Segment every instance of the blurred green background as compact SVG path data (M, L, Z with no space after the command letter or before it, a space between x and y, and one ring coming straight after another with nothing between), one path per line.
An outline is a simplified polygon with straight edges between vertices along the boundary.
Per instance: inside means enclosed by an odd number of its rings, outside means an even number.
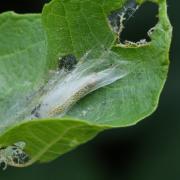
M161 97L159 106L156 112L150 117L144 120L135 126L127 128L122 128L110 130L99 134L96 138L89 142L66 154L53 162L46 164L39 164L26 168L21 169L15 168L9 168L5 171L0 171L0 180L47 180L51 179L56 180L134 180L180 180L180 79L180 28L179 13L180 1L174 0L168 0L168 11L171 22L174 28L172 45L170 55L171 63L169 75L167 82ZM41 12L42 7L46 0L5 0L0 2L0 12L11 10L21 13L30 12ZM140 23L136 30L138 35L141 29L144 29ZM148 22L147 17L143 14L144 22ZM132 35L129 31L129 36Z

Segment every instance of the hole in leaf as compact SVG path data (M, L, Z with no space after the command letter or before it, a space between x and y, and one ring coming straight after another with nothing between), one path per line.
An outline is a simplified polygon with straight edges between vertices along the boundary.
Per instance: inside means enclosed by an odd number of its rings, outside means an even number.
M22 165L29 161L29 157L24 151L24 147L25 149L26 143L24 142L18 142L14 144L13 145L1 148L0 149L0 167L4 170L8 167L6 166L11 166Z
M138 42L142 40L146 40L146 42L150 42L151 40L149 36L148 35L148 31L154 27L158 22L158 17L157 19L158 11L158 5L154 3L150 2L146 2L140 6L131 18L124 21L123 24L125 28L124 29L120 34L120 36L119 38L121 43L125 43L125 41Z
M124 22L125 18L127 22L131 17L132 17L136 10L138 6L137 5L136 1L134 0L129 0L124 6L124 7L112 12L111 13L108 17L109 21L114 32L119 33L120 33L121 29L123 29L122 25L123 27L122 21Z

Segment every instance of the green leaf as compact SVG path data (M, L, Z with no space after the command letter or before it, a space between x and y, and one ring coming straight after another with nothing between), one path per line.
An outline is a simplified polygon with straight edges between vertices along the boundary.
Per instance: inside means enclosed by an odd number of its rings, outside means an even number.
M172 29L167 16L165 0L153 1L159 5L159 21L151 35L151 42L141 45L134 44L130 46L117 43L117 35L112 29L108 20L109 15L114 11L123 8L126 2L121 0L107 0L103 2L99 0L54 0L45 6L42 15L42 23L40 15L19 15L9 12L0 15L0 106L0 145L3 149L0 152L0 163L5 161L9 165L21 167L30 165L36 161L45 162L52 160L94 137L99 132L108 128L129 126L135 124L150 114L156 109L161 91L165 82L167 75L169 63L168 56L171 39L171 33ZM84 58L83 65L85 72L92 73L95 71L104 70L110 64L116 64L118 76L122 67L128 72L117 80L98 87L96 91L86 93L84 98L79 98L77 103L72 105L64 117L48 117L41 119L28 120L28 116L24 115L32 111L32 107L40 101L41 97L41 89L43 85L47 84L47 80L51 77L49 72L57 68L59 57L63 57L72 53L80 61L86 54L90 54L89 58ZM14 144L18 142L26 142L25 151L31 160L21 163L14 163L6 154L6 147ZM146 1L140 0L140 4ZM75 79L73 83L78 84ZM111 52L106 56L106 52ZM89 65L87 60L91 60Z
M114 51L120 56L120 60L131 62L135 64L134 70L126 77L111 85L103 88L84 98L75 106L71 110L68 114L70 116L82 119L86 119L97 124L107 124L111 126L123 127L134 124L150 114L156 109L158 102L159 96L165 81L167 75L169 62L168 55L171 38L171 27L166 12L166 1L159 1L159 22L156 26L154 32L151 36L152 41L144 46L132 48L133 47L118 46L116 43L117 36L111 29L107 19L112 10L122 8L125 3L119 0L111 1L110 0L102 2L97 0L85 1L60 1L56 0L51 2L44 8L43 15L43 23L47 34L48 48L48 59L53 67L56 63L58 57L68 54L75 54L78 58L90 50L100 47ZM85 116L81 112L83 111L87 112Z
M1 126L8 124L15 123L16 115L18 111L21 111L26 103L26 95L31 93L35 90L43 83L43 79L44 75L47 70L46 63L46 52L45 37L42 26L41 21L41 15L18 15L14 13L10 12L9 13L5 13L0 16L0 82L0 116ZM19 121L19 119L16 120Z
M81 144L91 138L94 137L101 128L93 126L83 122L77 121L72 121L71 119L47 120L38 120L24 121L24 119L18 119L18 112L24 111L29 102L27 98L30 98L35 91L44 83L44 77L47 72L45 36L42 28L40 15L19 15L11 12L9 13L5 13L0 16L0 37L1 41L0 46L0 78L1 82L0 99L0 118L1 122L0 127L0 147L5 147L21 141L26 143L26 152L30 157L30 161L26 164L13 164L6 162L12 165L20 167L29 165L39 160L39 161L43 162L51 160ZM0 151L0 153L0 163L2 156Z

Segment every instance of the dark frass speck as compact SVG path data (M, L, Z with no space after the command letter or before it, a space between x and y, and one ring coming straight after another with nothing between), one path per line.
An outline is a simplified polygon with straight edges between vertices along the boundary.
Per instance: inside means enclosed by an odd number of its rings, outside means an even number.
M77 63L76 57L74 55L70 54L65 56L64 55L61 59L60 57L58 63L58 68L60 69L64 68L65 70L70 71L74 68Z

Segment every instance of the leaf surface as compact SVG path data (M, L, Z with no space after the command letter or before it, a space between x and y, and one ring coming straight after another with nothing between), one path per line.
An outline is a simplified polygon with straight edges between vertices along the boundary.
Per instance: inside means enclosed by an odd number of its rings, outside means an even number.
M37 161L46 162L52 160L94 137L99 132L108 128L129 126L135 124L150 114L156 109L161 91L165 82L167 75L169 63L168 56L171 39L171 33L172 29L167 16L165 0L153 1L159 5L159 21L151 35L151 42L145 44L140 46L135 45L134 47L117 43L117 34L112 29L108 20L108 16L114 11L121 8L125 5L126 1L118 0L107 0L103 2L99 0L54 0L45 6L42 15L19 15L12 13L5 13L0 15L0 104L0 147L5 147L21 141L26 142L25 152L29 155L30 159L26 164L13 164L16 166L27 166ZM117 55L119 62L130 62L131 66L127 68L128 72L127 76L109 85L92 92L77 102L68 112L65 117L59 118L50 118L31 120L20 118L19 114L28 110L31 97L35 96L38 91L46 81L49 76L49 71L53 70L57 68L59 58L69 54L75 55L79 61L86 53L90 52L94 60L98 60L103 51L110 51ZM142 4L145 1L137 1Z

